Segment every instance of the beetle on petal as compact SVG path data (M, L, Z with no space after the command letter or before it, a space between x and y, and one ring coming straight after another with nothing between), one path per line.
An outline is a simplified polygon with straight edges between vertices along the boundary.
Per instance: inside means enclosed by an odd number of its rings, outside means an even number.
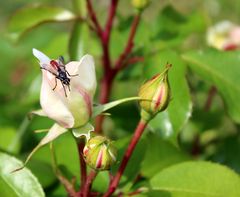
M39 60L40 67L42 68L42 83L40 97L40 102L43 112L50 118L54 120L61 126L65 128L75 128L83 126L87 124L92 114L92 100L95 93L96 87L96 78L94 61L92 56L88 55L83 56L80 61L72 61L61 67L64 63L60 60L52 60L44 54L36 49L33 49L33 53L35 57ZM56 85L56 75L49 71L50 69L59 75L56 69L52 68L55 63L57 63L59 67L69 80L67 84L60 85ZM72 90L66 92L64 85L69 86L69 90Z

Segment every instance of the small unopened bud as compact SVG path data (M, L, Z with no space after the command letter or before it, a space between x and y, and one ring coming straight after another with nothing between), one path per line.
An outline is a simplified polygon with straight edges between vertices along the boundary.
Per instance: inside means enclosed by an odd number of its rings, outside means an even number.
M150 2L150 0L132 0L132 4L136 9L141 10L147 7Z
M101 136L96 136L90 139L89 139L85 146L83 150L83 154L85 158L86 163L92 168L96 170L108 170L116 161L117 150L113 145L111 141L105 137Z
M142 118L146 119L147 120L150 118L154 117L157 113L162 111L166 109L169 103L170 99L170 88L168 78L168 71L171 66L171 64L167 64L165 69L162 73L155 76L142 85L139 92L140 101L140 105L142 109L141 114Z

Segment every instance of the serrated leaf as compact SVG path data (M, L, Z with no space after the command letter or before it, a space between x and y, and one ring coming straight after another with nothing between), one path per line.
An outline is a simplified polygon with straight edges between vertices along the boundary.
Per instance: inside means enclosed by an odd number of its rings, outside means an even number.
M147 137L147 141L146 152L144 160L141 167L141 171L143 175L147 177L151 177L165 168L169 167L171 165L185 161L189 159L186 155L169 142L165 141L160 137L156 135L150 133Z
M22 162L13 157L3 153L0 153L0 191L1 197L44 197L45 195L41 186L36 178L31 172L31 171L26 168L20 171L13 173L11 173L13 170L23 165Z
M220 52L220 51L210 49L205 51L194 51L183 54L183 59L190 63L189 66L198 74L204 79L208 81L213 85L216 86L223 99L226 106L227 111L233 120L240 123L240 107L239 103L240 97L240 71L239 67L240 63L240 58L239 51Z
M150 181L153 190L162 191L173 197L236 197L240 197L240 179L238 175L231 170L226 167L216 164L208 162L185 162L170 167L155 175Z
M70 11L63 8L58 7L42 6L38 6L40 5L36 6L32 6L26 7L17 11L11 18L8 29L10 34L10 37L14 40L18 40L21 35L32 28L43 23L50 22L62 22L72 20L75 18L74 14Z

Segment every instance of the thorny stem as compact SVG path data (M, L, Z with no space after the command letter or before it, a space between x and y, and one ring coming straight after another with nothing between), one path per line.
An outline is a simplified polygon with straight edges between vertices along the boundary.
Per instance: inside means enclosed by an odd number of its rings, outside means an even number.
M120 166L118 170L111 183L110 184L108 191L105 193L103 197L107 197L111 196L116 189L125 169L132 154L135 148L135 147L139 140L146 127L148 122L145 121L141 119L138 124L138 125L136 129L129 145L124 155Z

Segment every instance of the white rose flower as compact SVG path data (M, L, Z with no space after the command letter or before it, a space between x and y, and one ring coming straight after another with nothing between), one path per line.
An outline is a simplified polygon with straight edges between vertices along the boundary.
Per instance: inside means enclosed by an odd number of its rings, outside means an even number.
M66 64L65 67L68 73L76 76L70 77L69 75L70 80L69 91L67 86L65 84L65 90L67 95L65 95L63 86L60 80L57 79L57 87L53 90L56 84L56 77L52 73L47 70L42 69L42 83L40 97L40 102L43 112L50 118L54 120L61 126L65 128L75 128L80 127L84 125L88 122L91 117L92 113L92 102L93 98L96 88L96 78L94 62L93 57L89 55L84 55L80 61L72 61ZM51 59L41 52L36 49L33 49L33 54L39 61L40 67L46 67L46 65L51 67L50 63Z

